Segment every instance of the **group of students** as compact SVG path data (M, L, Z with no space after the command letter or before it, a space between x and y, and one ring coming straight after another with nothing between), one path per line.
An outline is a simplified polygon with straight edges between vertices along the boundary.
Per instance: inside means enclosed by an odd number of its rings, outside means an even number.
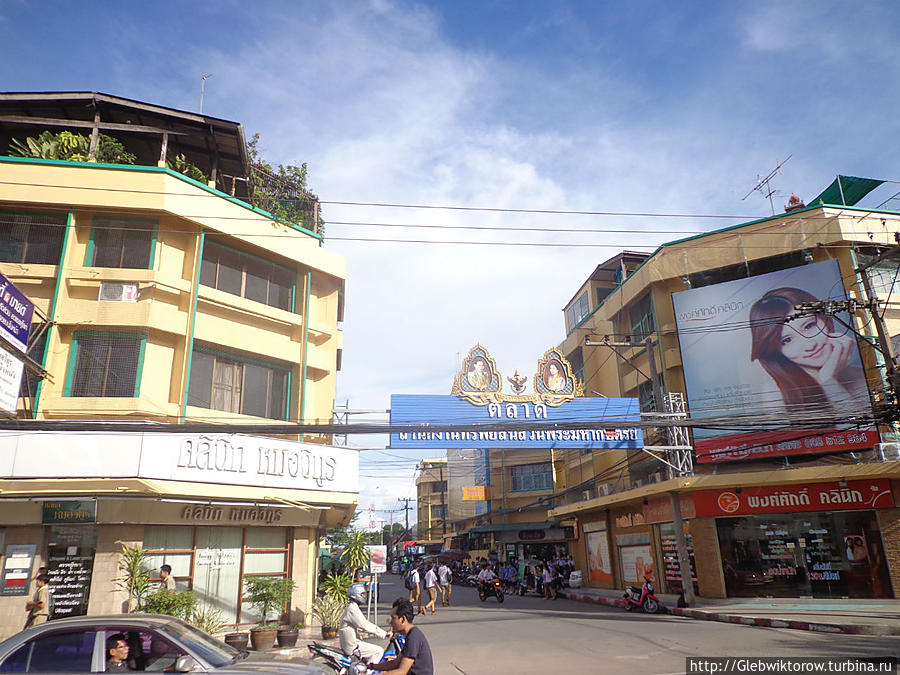
M436 606L438 595L440 595L442 606L450 606L452 591L451 583L453 574L445 562L438 563L430 562L423 565L413 563L404 578L406 587L409 592L409 601L417 605L417 614L425 615L429 609L432 615L436 615ZM428 596L428 601L422 605L423 587Z

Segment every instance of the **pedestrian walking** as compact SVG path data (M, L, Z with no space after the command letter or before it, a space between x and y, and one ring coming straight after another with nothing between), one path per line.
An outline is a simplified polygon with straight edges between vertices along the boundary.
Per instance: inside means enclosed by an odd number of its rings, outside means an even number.
M549 563L548 563L543 566L542 575L544 594L544 600L551 599L555 600L557 596L556 590L553 586L553 579Z
M428 595L428 601L424 609L427 611L430 607L432 615L436 615L436 603L438 591L437 584L437 576L434 563L429 563L427 569L425 576L425 588Z
M159 589L171 592L175 592L176 590L175 580L171 575L172 567L167 564L163 564L160 569L160 573L161 581L160 579Z
M28 628L34 626L42 624L48 621L50 609L49 582L49 577L46 573L37 575L36 582L36 588L31 600L27 601L25 607L28 614L24 628Z
M442 562L437 570L439 589L441 594L442 606L450 606L450 602L452 591L452 587L451 583L453 574L451 570L446 564Z

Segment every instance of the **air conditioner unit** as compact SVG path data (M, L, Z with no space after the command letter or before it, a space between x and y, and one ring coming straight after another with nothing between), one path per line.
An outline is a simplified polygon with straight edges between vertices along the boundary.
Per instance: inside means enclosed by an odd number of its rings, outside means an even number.
M587 500L592 499L592 495L590 490L584 490L582 493L582 500Z
M113 302L136 302L138 295L138 286L134 283L106 282L100 282L98 301Z
M657 471L657 472L650 474L648 481L651 483L657 483L662 481L662 473Z
M876 449L882 461L900 461L900 443L881 443L876 445Z
M611 487L609 483L604 483L599 486L599 492L601 496L607 496L612 492Z

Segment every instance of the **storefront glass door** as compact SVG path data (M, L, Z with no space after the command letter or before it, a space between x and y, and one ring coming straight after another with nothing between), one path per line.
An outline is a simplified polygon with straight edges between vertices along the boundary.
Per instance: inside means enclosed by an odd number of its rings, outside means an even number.
M727 594L732 597L851 597L864 598L893 597L875 511L844 511L773 515L716 519Z

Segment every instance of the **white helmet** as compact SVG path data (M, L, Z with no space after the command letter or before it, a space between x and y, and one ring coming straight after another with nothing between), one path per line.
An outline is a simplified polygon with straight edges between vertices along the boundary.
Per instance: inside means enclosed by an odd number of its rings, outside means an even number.
M349 599L361 605L366 604L368 596L368 592L364 583L358 582L350 585L348 592Z

